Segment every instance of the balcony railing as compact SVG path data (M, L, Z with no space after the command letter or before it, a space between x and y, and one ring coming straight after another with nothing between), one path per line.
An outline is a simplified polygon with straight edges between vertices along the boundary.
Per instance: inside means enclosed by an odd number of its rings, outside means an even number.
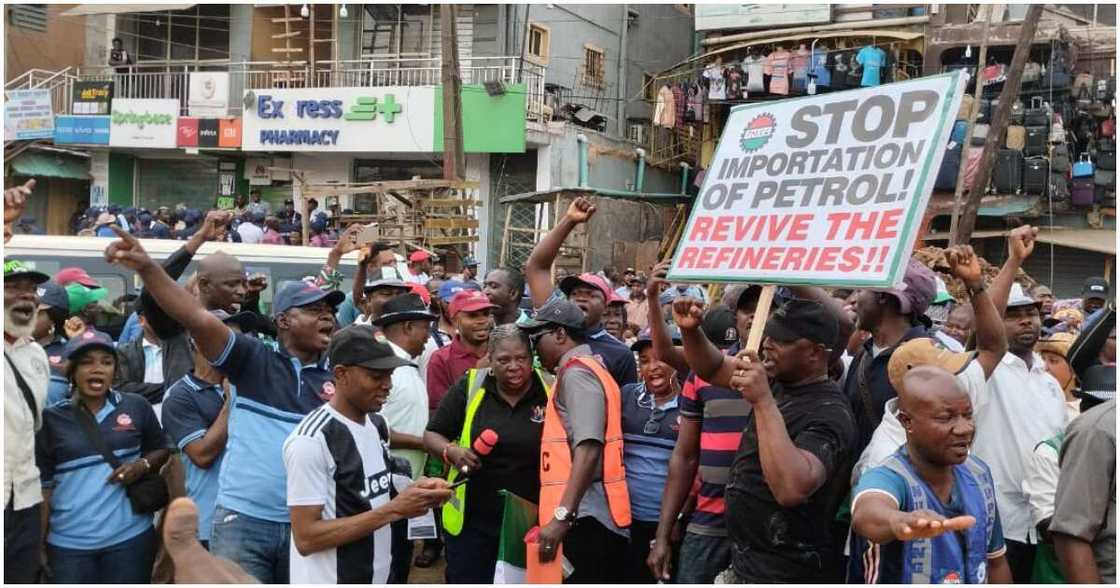
M432 86L441 84L441 65L439 57L367 56L360 60L307 62L205 62L146 64L121 67L82 68L76 77L76 81L113 81L115 98L158 98L179 100L182 115L188 114L189 77L192 72L217 72L226 71L230 73L230 116L239 116L242 111L241 97L245 90L289 88L371 87L388 86ZM530 120L542 120L544 113L544 86L545 68L517 57L474 57L459 64L463 84L474 84L496 81L508 84L525 83L527 87L527 115ZM67 114L71 107L68 103L64 109Z

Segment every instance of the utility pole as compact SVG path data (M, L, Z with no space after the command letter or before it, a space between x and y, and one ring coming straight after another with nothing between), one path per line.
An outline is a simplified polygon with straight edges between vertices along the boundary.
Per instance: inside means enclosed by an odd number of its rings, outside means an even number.
M971 240L981 199L990 180L998 148L1003 143L1013 104L1020 91L1022 75L1043 9L1043 4L1031 4L1024 19L1020 35L1017 42L1006 81L999 97L999 104L992 116L988 137L983 148L974 185L968 187L968 198L951 244L968 244ZM967 165L967 158L962 156L962 166Z
M461 96L461 79L458 54L456 23L456 4L442 4L440 8L441 38L441 80L443 96L444 143L443 162L444 179L453 181L464 179L465 163L463 140Z
M982 98L984 77L982 72L986 63L988 37L993 13L993 7L988 5L979 51L978 64L975 80L974 99L968 117L966 132L961 149L961 163L954 193L954 204L951 218L950 233L950 242L955 243L957 234L959 217L961 213L962 197L968 167L966 157L974 131L976 119L980 110L980 102Z

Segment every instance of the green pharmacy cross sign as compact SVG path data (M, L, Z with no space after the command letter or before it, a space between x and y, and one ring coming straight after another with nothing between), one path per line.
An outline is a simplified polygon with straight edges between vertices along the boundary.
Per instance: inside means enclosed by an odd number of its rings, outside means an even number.
M393 123L396 115L401 112L403 108L401 104L397 103L393 94L386 94L379 104L377 97L358 97L355 104L351 106L350 111L344 115L344 119L350 121L370 121L375 119L377 114L381 113L387 123Z

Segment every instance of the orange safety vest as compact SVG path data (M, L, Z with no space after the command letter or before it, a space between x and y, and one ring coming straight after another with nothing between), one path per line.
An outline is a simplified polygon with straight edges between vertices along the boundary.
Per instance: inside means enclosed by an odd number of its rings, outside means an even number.
M623 437L621 427L621 397L619 389L612 377L599 362L590 357L576 357L566 365L565 370L576 362L591 370L603 385L606 401L606 427L602 457L603 468L602 479L611 516L615 524L623 529L631 525L631 509L623 462ZM548 401L541 443L540 475L539 524L543 527L553 519L555 510L559 505L571 472L572 454L567 434L555 405L558 394L553 394Z

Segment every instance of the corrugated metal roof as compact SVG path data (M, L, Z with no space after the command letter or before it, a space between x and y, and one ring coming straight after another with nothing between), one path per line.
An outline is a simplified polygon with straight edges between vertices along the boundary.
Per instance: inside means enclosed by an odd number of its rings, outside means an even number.
M74 158L62 156L54 156L43 153L26 152L12 160L9 164L12 174L29 177L46 177L81 180L90 180L88 161L81 161Z

